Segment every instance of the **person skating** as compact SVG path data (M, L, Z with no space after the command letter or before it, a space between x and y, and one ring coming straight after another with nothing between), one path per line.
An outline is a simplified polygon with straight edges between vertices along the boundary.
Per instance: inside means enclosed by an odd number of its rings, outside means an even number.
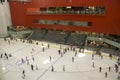
M112 58L112 54L110 52L109 56L111 60Z
M22 57L21 59L21 63L25 62L24 61Z
M92 67L95 68L94 62L92 62Z
M49 61L52 61L52 57L50 55L49 57Z
M63 53L59 53L61 54L61 57L63 57Z
M111 71L111 67L109 65L109 73Z
M32 58L33 62L35 59L32 54Z
M31 64L31 70L33 71L34 70L34 66Z
M45 50L44 46L42 49L43 53Z
M118 68L119 68L117 64L115 64L115 68L116 74L118 72Z
M48 43L47 47L49 48L50 47Z
M101 59L103 59L103 55L101 55Z
M72 62L74 62L74 57L72 57Z
M103 71L102 70L102 67L99 67L99 72Z
M1 53L0 58L4 57L3 56L3 53Z
M36 64L36 70L38 70L38 66Z
M52 65L51 72L54 72L54 67Z
M92 61L94 58L94 54L92 54Z
M75 56L77 56L77 51L75 51Z
M108 74L109 73L105 72L105 76L107 79Z
M58 50L59 56L61 54L61 50Z
M65 65L63 65L63 70L65 73Z
M25 70L23 70L22 73L23 77L22 75L23 80L25 77Z

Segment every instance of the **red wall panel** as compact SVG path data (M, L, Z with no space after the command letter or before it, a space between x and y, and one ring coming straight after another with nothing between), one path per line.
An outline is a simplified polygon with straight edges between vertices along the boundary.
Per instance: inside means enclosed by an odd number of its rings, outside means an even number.
M12 18L12 21L13 25L30 26L45 28L63 29L68 30L80 30L94 32L105 33L112 34L116 34L120 35L120 4L120 0L31 0L33 1L29 3L25 3L25 4L21 2L14 2L10 1L10 6ZM106 14L104 15L87 15L69 14L60 14L56 15L52 14L52 15L47 14L35 15L27 15L26 12L29 9L27 8L39 9L41 7L51 7L56 6L105 6L106 10ZM44 25L36 24L35 25L34 20L38 20L36 19L49 20L66 20L81 21L85 21L92 22L92 26L87 28L85 27L68 26L52 25Z

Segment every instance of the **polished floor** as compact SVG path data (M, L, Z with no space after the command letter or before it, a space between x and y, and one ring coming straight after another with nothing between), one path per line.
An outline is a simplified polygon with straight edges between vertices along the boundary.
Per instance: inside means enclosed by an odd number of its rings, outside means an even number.
M53 43L43 42L38 42L38 45L34 44L38 41L32 41L34 42L33 44L29 43L26 40L24 43L19 39L10 41L10 45L8 41L4 41L3 39L0 39L0 54L4 53L3 54L2 58L0 58L1 62L2 62L2 66L4 77L5 80L118 80L117 78L119 74L120 73L116 73L114 66L116 63L117 57L115 56L111 59L107 56L110 56L106 53L103 53L102 51L103 59L101 59L101 56L95 54L93 58L92 55L93 54L96 52L89 50L84 49L84 53L78 52L77 53L75 57L75 51L69 49L65 54L59 54L58 51L61 47L61 52L63 53L63 49L64 49L67 47L71 48L70 46L66 45L62 45ZM12 56L13 57L9 57L8 60L6 58L4 54L5 53L7 53L7 55L11 54ZM25 77L22 73L24 69L25 73ZM101 72L99 72L99 68L101 67L102 68ZM105 72L107 72L107 77L105 77ZM33 70L31 69L31 65L33 65ZM108 67L112 68L111 69L110 72ZM48 45L49 43L49 47L48 49ZM76 50L78 51L77 47ZM44 48L44 52L43 50Z

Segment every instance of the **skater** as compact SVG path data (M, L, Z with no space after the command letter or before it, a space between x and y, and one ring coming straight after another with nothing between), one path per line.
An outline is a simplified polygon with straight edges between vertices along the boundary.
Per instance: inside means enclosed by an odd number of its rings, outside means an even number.
M5 58L7 55L7 53L4 53Z
M109 73L105 72L105 76L107 79L108 74Z
M8 40L9 45L10 44L10 40Z
M21 59L21 63L25 62L24 61L22 57Z
M35 60L32 54L32 60L34 61Z
M75 48L73 48L73 51L75 51Z
M64 55L66 53L64 48L63 53Z
M44 46L42 49L43 53L45 50Z
M8 61L8 56L5 52L4 54L5 56Z
M77 56L77 51L75 51L75 56Z
M52 61L52 57L50 55L49 57L49 61Z
M16 41L17 43L17 38Z
M118 72L118 68L119 68L117 64L115 64L115 68L116 74Z
M64 50L64 53L68 52L67 51L66 47Z
M101 55L101 59L103 59L103 55Z
M99 57L101 57L101 52L99 50L98 53Z
M109 73L111 71L111 67L109 65Z
M94 63L93 61L92 66L94 68L95 68Z
M34 48L32 48L32 51L34 51Z
M60 49L62 49L62 45L60 43Z
M29 59L25 60L27 61L27 65L29 65Z
M54 67L52 65L51 72L54 72Z
M109 56L111 60L112 58L112 54L110 52Z
M36 64L36 70L38 70L38 66Z
M67 47L68 52L69 51L69 47Z
M31 64L31 70L33 71L34 70L34 66Z
M60 55L61 51L62 50L58 50L59 55Z
M25 70L23 70L22 73L23 75L22 77L24 80L25 76Z
M63 57L63 53L61 53L61 57Z
M120 58L117 59L117 64L120 65Z
M36 45L38 45L38 42L36 42Z
M47 47L49 48L50 47L48 43Z
M84 47L82 50L82 53L84 53Z
M10 54L7 56L12 57L12 55Z
M120 71L117 78L119 80L120 80Z
M74 57L72 57L72 62L74 62Z
M65 65L63 65L63 70L65 73Z
M1 53L0 58L4 57L3 56L3 53Z
M117 80L120 80L120 75L119 74L117 78L119 79Z
M8 41L7 40L4 36L4 41Z
M92 54L92 61L94 58L94 54Z
M71 45L70 49L71 47L71 52L73 48Z
M26 57L26 62L28 59L26 55Z
M79 52L81 52L81 48L79 48Z
M99 67L99 72L103 71L102 70L102 67Z

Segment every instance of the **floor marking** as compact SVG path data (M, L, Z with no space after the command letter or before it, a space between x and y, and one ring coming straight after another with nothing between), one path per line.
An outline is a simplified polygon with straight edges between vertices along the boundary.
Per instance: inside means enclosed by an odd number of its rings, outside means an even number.
M62 58L60 56L56 61L47 68L36 80L40 80L40 79L51 67L52 66L59 60Z

